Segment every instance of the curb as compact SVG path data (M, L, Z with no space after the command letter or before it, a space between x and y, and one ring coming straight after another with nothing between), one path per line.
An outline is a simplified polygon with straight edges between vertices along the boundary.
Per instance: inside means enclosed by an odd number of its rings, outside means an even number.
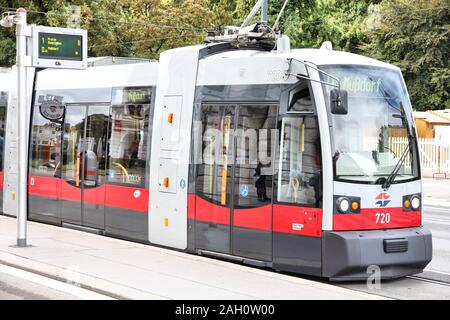
M81 287L82 288L106 296L119 300L158 300L167 299L167 298L118 284L80 273L75 276L70 270L38 262L12 254L3 252L0 251L0 264L40 275L51 279ZM75 285L74 277L77 281Z

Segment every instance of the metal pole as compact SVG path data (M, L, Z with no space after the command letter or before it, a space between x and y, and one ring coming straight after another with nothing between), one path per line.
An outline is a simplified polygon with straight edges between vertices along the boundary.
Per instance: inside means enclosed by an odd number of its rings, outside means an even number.
M261 8L261 22L266 23L268 23L268 0L263 0Z
M27 13L25 9L21 8L16 11L17 15L16 26L16 46L17 50L16 57L17 74L18 128L19 133L18 172L19 183L18 186L18 212L17 216L18 226L17 247L27 247L27 133L26 90L26 66L25 62L27 54L27 43L25 31L27 24Z
M242 29L243 28L247 27L252 20L256 15L262 6L262 3L268 0L258 0L254 7L253 7L251 11L244 21L240 28Z

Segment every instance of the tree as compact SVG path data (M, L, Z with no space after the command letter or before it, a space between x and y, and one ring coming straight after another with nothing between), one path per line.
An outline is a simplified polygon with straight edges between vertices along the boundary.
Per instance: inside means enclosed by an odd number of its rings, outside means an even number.
M365 22L368 13L368 9L371 4L380 2L380 0L358 0L354 1L336 0L315 0L307 3L308 5L298 6L288 14L283 25L284 33L290 36L293 47L301 48L305 47L312 48L319 48L324 41L331 41L336 49L357 53L361 53L360 46L364 44L368 41Z
M161 51L173 48L202 42L206 31L212 27L212 13L207 6L207 0L123 0L119 1L99 0L77 0L73 1L57 0L8 1L0 0L1 11L10 8L24 7L29 11L28 22L38 24L62 27L78 25L80 27L88 30L89 40L88 56L103 56L108 55L129 57L158 58ZM15 36L13 28L8 29L0 28L0 65L9 66L15 63Z
M450 101L449 97L450 85L449 53L450 17L449 13L450 5L449 0L388 0L372 8L372 13L369 20L370 31L369 36L370 42L363 48L366 52L379 59L399 66L403 73L410 95L413 107L418 110L450 108Z

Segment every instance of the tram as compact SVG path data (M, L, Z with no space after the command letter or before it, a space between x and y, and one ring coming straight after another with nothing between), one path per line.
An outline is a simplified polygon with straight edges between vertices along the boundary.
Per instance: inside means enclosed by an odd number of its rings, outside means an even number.
M3 202L3 189L4 177L3 178L4 157L3 156L5 148L5 139L6 121L6 117L11 81L10 83L11 75L11 70L6 68L0 68L0 212L2 212Z
M85 70L37 70L29 105L30 113L28 219L198 254L239 261L246 264L322 277L337 281L368 279L376 269L382 279L396 278L421 272L432 259L432 236L422 223L422 191L417 136L408 94L399 68L367 57L333 50L327 44L320 49L290 49L284 36L275 51L257 47L241 48L226 42L216 42L164 51L158 61L133 61L98 64ZM4 188L3 199L10 201L14 191L13 172L4 169L5 181L9 178L11 190ZM401 138L406 143L399 147L393 143ZM4 153L5 159L12 153Z

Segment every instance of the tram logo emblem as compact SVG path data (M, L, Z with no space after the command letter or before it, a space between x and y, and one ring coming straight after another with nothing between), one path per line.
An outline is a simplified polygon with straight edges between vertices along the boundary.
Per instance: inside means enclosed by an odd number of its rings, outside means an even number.
M387 206L391 201L390 199L391 197L388 193L384 192L380 193L375 199L376 200L375 205L381 208L383 208Z

